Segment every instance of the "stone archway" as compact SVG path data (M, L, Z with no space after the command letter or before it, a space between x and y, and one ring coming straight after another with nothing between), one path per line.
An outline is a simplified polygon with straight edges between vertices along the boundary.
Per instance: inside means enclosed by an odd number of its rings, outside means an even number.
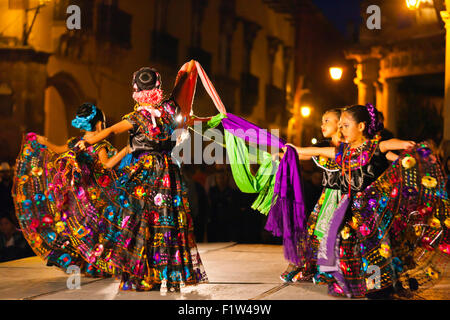
M46 121L45 130L48 138L56 143L63 143L70 137L78 135L79 131L71 126L70 124L74 116L79 105L86 101L85 96L80 86L75 78L70 74L66 72L60 72L47 79L46 94Z

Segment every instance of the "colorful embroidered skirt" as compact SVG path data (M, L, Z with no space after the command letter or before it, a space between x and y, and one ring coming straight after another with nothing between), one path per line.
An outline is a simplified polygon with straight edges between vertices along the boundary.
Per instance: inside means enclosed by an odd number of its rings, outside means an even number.
M346 295L358 298L372 292L389 287L397 283L408 289L415 290L425 289L434 284L440 279L449 260L449 215L450 211L448 195L445 188L445 177L438 161L426 144L420 144L411 151L404 151L398 159L373 183L365 190L356 194L351 205L354 228L347 225L340 231L336 253L339 259L339 272L345 281L345 289L338 284L335 277L330 282L329 290L332 295Z
M84 257L89 257L95 253L88 250L100 241L98 237L101 233L98 229L102 219L97 214L97 210L88 203L81 200L81 194L89 194L94 200L94 195L98 194L96 186L90 175L84 173L86 165L92 167L87 171L97 170L93 164L96 160L94 148L78 155L71 151L58 155L50 151L44 146L36 142L36 134L30 133L24 137L21 149L16 163L13 193L17 218L24 236L36 254L44 260L49 266L53 265L65 270L71 266L79 266L81 272L93 276L110 276L114 271L113 265L109 265L102 268L95 267ZM79 188L74 192L71 187L76 184ZM69 139L69 146L73 143Z
M182 183L180 170L178 166L173 163L169 154L165 152L151 152L142 154L138 157L129 156L124 158L116 177L101 176L97 177L106 192L109 199L114 199L115 203L108 207L103 215L112 217L121 216L120 224L121 232L118 238L113 242L112 253L107 259L119 269L126 274L123 278L121 289L151 290L158 287L177 290L181 286L195 284L208 281L196 246L186 189Z

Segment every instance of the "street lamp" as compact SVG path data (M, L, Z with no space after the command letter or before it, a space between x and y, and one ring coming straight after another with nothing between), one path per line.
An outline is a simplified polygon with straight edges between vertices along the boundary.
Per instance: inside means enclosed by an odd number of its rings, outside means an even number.
M302 106L300 110L301 112L302 117L304 118L308 118L311 114L311 107L307 106Z
M408 8L408 9L413 10L417 9L420 6L421 0L406 0L406 4Z
M342 78L343 70L342 68L338 67L330 67L329 70L330 75L333 80L337 81L341 79Z

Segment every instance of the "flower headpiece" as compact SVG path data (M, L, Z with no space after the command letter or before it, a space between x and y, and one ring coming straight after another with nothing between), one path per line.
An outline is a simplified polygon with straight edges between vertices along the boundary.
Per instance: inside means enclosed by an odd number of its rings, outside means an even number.
M375 136L375 134L382 130L383 130L384 126L378 119L377 111L375 107L370 103L367 103L366 106L367 109L370 117L370 123L368 126L368 134L371 136Z
M73 119L71 123L73 127L87 131L92 131L93 128L91 122L97 114L98 110L95 105L92 105L92 110L91 114L86 117L81 117L77 115L75 119Z

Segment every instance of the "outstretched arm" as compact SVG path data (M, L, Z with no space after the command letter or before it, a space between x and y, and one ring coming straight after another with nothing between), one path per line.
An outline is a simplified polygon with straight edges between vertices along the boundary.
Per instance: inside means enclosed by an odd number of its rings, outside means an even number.
M113 156L109 158L108 157L105 148L102 148L99 152L99 159L105 168L110 169L117 165L129 152L129 147L128 145L125 147L119 152Z
M417 144L413 141L409 141L397 139L393 138L395 139L384 140L386 141L381 141L379 146L382 153L386 153L388 151L397 150L410 149L412 148Z
M126 120L122 120L114 125L105 129L101 131L95 135L78 142L76 146L83 150L85 149L87 145L92 145L97 143L107 138L112 135L116 135L120 133L125 132L132 129L133 128L132 124L128 121Z
M333 147L297 147L291 144L286 144L295 148L301 160L308 160L313 156L320 156L332 159L336 158L335 157L335 148Z
M61 145L56 145L50 142L49 142L47 138L39 135L37 135L36 138L37 142L41 144L46 146L52 151L59 154L63 153L69 150L68 146L67 144L60 146Z

